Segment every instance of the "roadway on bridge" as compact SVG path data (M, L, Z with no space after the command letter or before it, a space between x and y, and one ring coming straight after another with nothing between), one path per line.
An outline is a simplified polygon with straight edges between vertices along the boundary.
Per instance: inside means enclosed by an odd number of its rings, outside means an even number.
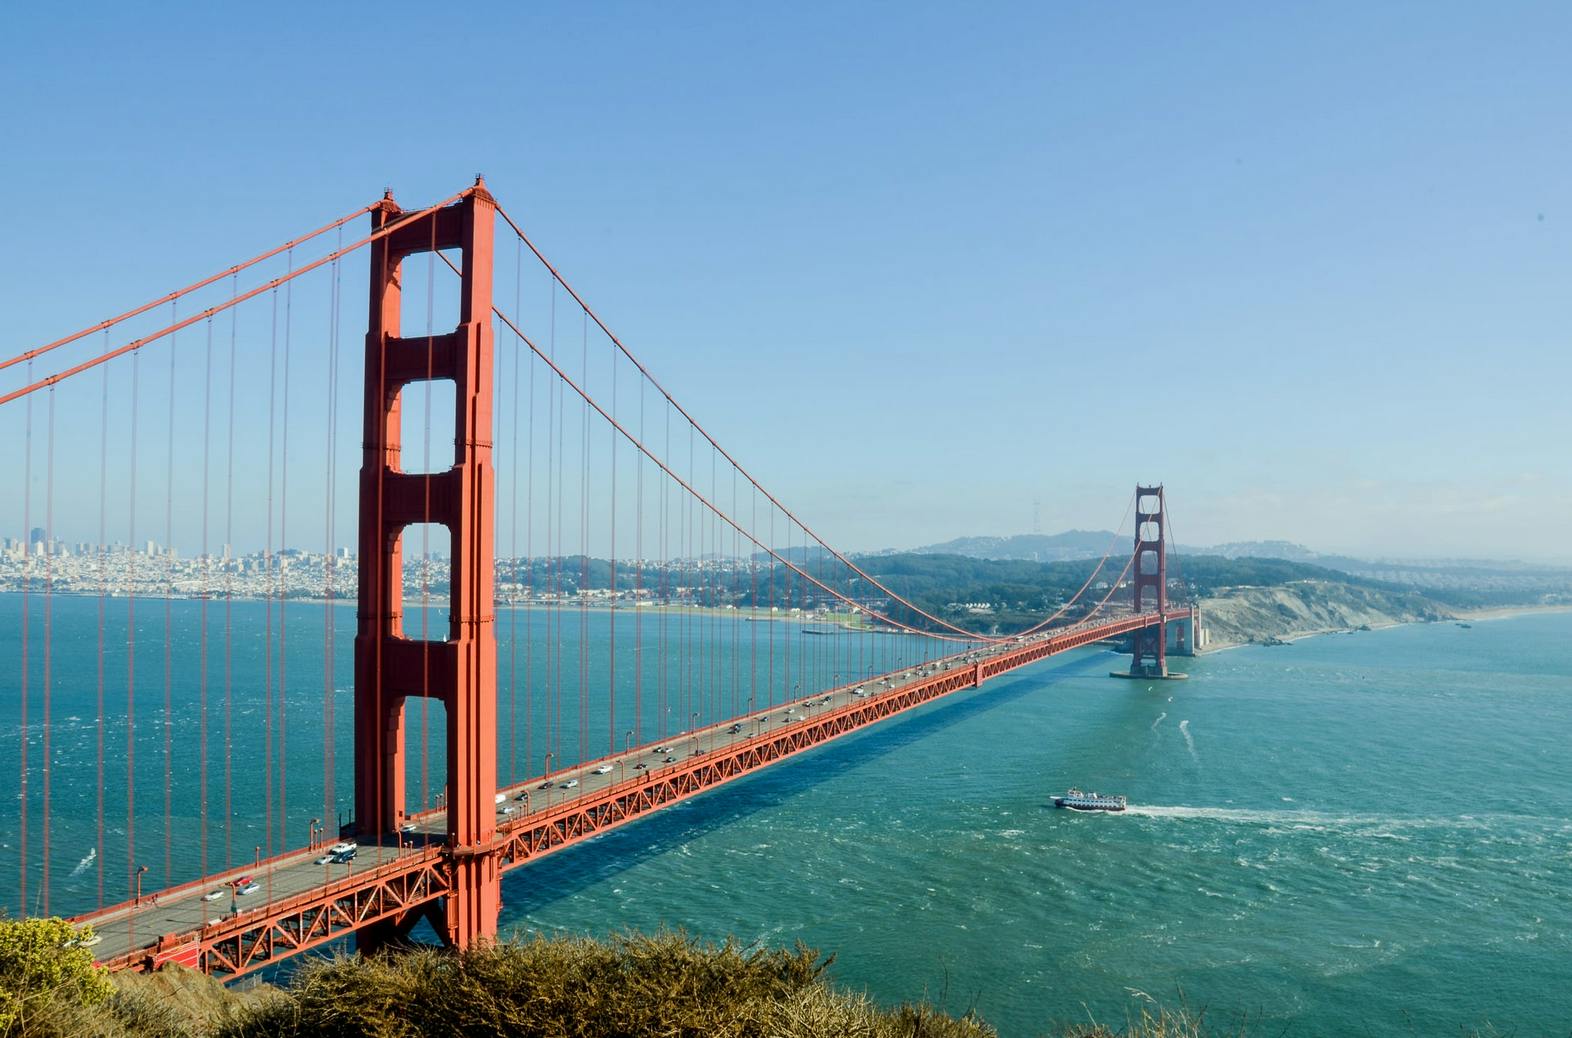
M329 842L212 876L203 881L144 896L139 904L125 904L80 917L102 938L92 949L97 959L106 961L154 944L161 936L195 931L212 922L266 908L362 871L416 856L442 844L446 834L446 811L441 808L413 816L414 831L387 838L385 843L361 843L354 860L346 864L323 863ZM890 695L929 676L997 656L1077 629L1073 627L969 650L924 665L887 674L672 737L545 776L538 776L497 790L504 800L496 806L498 830L511 828L530 817L603 792L612 787L681 767L691 759L811 722L819 716L854 703ZM250 876L260 888L247 896L234 894L236 882ZM202 897L216 893L220 896L208 902Z

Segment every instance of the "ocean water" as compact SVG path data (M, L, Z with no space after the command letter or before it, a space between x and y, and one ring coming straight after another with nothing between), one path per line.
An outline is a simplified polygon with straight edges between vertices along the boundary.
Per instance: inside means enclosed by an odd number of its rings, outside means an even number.
M34 594L0 594L0 827L0 907L9 912L72 914L129 899L139 865L149 891L305 845L313 820L326 819L330 830L352 810L354 605L107 598ZM672 611L595 611L502 608L498 615L498 778L509 783L677 734L692 727L763 709L869 673L877 673L957 650L954 643L927 638L850 632L829 625ZM417 697L406 702L406 801L410 811L436 807L445 789L445 721L442 706ZM406 603L405 630L441 637L447 631L446 609ZM50 725L48 897L43 896L46 627ZM23 873L23 803L27 819L25 892Z
M1462 627L1442 624L1315 638L1284 647L1237 649L1179 663L1192 679L1159 685L1108 679L1124 659L1090 647L940 702L514 872L504 879L504 931L602 934L663 926L775 945L800 940L835 955L833 979L889 1003L925 997L957 1012L974 1008L1008 1036L1043 1034L1055 1020L1120 1019L1150 998L1204 1008L1216 1024L1251 1020L1253 1034L1434 1034L1489 1025L1524 1036L1572 1031L1572 659L1572 614L1538 614ZM106 831L102 853L96 848L97 600L55 599L52 910L71 912L95 905L101 861L109 900L121 899L133 860L163 870L163 602L138 604L134 853L125 849L124 602L107 606ZM347 799L352 608L291 605L285 655L291 738L271 752L288 763L288 812L266 821L262 736L268 620L262 603L235 603L226 641L219 606L209 605L209 859L248 858L264 837L301 844L309 818L323 811L323 690L335 688L336 800ZM782 625L715 626L668 632L709 662L667 675L672 706L724 712L752 628L773 628L778 658L754 683L774 698L835 667L828 643ZM169 848L176 881L195 868L201 810L191 782L202 760L189 733L200 718L200 607L172 603L171 708L176 721ZM0 802L18 806L18 596L0 596ZM567 720L574 714L578 637L598 660L611 630L603 613L546 632L543 617L524 615L510 628L537 647L552 639L563 651ZM32 642L29 909L38 910L40 661ZM1071 784L1127 794L1133 809L1115 817L1052 810L1047 796ZM0 813L0 903L18 909L18 809ZM221 814L223 644L229 644L233 711L231 822ZM512 739L538 772L548 722L537 693L528 734L517 721ZM604 708L609 669L586 668L591 708ZM924 646L893 639L869 651L913 660ZM564 760L578 756L576 729L553 731ZM586 742L593 757L613 735L598 720ZM337 632L332 668L323 659L324 622ZM428 767L440 774L438 737ZM788 647L796 678L781 673ZM644 712L646 734L664 723Z
M1107 678L1120 658L1095 650L1056 660L908 716L522 870L504 883L506 929L579 934L680 925L697 934L779 944L800 940L836 955L833 978L887 1003L926 997L957 1011L974 1008L1009 1037L1042 1034L1054 1020L1123 1019L1151 997L1204 1009L1215 1024L1252 1021L1251 1034L1440 1034L1489 1025L1523 1036L1572 1031L1572 668L1572 614L1325 636L1275 648L1242 648L1182 662L1190 681L1148 685ZM1134 808L1122 816L1054 811L1047 794L1073 784L1128 794Z

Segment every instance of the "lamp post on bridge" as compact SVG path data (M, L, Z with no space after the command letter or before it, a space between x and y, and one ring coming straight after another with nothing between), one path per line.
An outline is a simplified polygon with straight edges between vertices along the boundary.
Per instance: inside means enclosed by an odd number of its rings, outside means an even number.
M321 822L320 818L312 818L308 826L308 842L307 849L314 849L317 844L317 838L320 831L319 827Z
M149 867L143 864L137 868L135 875L135 888L134 905L139 906L142 898L142 876L149 871Z

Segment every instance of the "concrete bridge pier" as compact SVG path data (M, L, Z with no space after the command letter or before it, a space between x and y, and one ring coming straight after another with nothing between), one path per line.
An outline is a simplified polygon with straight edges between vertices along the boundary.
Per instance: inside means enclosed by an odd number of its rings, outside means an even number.
M1192 657L1205 647L1206 631L1202 624L1199 606L1192 606L1182 612L1170 615L1166 622L1167 642L1166 655Z

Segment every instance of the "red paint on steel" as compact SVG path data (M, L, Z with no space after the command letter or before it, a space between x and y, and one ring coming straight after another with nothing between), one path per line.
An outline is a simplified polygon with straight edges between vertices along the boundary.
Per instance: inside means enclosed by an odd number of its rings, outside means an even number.
M486 852L495 826L496 744L496 656L494 602L494 489L492 467L492 251L494 202L479 181L458 203L433 211L381 238L373 250L366 369L364 451L361 486L359 622L355 646L355 827L364 838L393 832L405 817L403 706L409 696L437 698L447 709L447 839L452 856L452 878L445 903L444 939L461 948L495 933L500 894L495 857ZM406 526L429 518L448 526L452 537L450 631L446 642L415 642L404 636L401 613L400 535ZM443 249L460 249L462 257L459 325L454 331L413 341L399 338L400 268L406 256ZM400 469L400 393L406 386L430 377L452 379L457 393L454 467L443 473L409 474ZM402 222L403 215L389 198L372 215L378 229Z
M1136 486L1133 610L1138 613L1145 608L1155 609L1160 618L1164 617L1167 609L1167 580L1164 487L1160 485L1152 487ZM1162 676L1167 675L1166 652L1166 623L1161 619L1154 628L1142 629L1133 637L1131 675Z
M331 230L336 229L370 211L373 206L364 206L343 217L245 261L152 301L42 346L25 352L0 363L0 371L19 362L27 361L101 330L106 331L115 324L147 312L167 302L173 302L182 296L215 283Z
M165 945L195 941L200 949L199 970L225 979L240 976L317 946L381 924L407 924L441 899L456 900L467 868L486 861L495 871L506 871L870 725L1064 651L1159 624L1159 614L1129 616L1070 630L964 666L965 653L937 663L942 669L881 694L854 701L834 711L690 759L669 772L632 779L501 825L488 839L456 851L443 845L407 852L369 869L231 917L213 920L188 933L161 937ZM159 945L157 941L103 962L111 970L154 968ZM163 898L256 870L249 866L223 877L212 877L163 892ZM130 910L129 902L73 920L88 924ZM262 863L263 867L303 857L298 851Z
M371 243L394 234L416 221L467 195L467 191L446 201L425 209L402 214L398 221L380 226L373 234L300 267L285 275L233 296L225 302L215 305L166 327L0 396L0 405L19 399L125 354L138 352L142 347L278 287L286 282L334 261Z

